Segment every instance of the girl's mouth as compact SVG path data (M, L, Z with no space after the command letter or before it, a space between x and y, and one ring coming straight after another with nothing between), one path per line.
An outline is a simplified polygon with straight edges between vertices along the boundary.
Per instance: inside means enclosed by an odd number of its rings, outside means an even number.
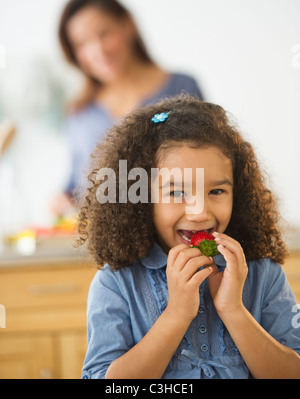
M179 237L182 242L190 245L192 236L196 233L202 231L204 231L210 234L211 234L214 232L214 228L209 228L211 229L195 230L177 230Z

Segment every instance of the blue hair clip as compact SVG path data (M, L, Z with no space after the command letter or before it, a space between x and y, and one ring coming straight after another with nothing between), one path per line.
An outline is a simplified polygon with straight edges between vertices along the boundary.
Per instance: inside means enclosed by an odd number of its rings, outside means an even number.
M169 114L173 111L168 111L170 112L164 113L164 112L160 114L155 114L155 116L150 120L153 121L155 123L164 122L169 116Z

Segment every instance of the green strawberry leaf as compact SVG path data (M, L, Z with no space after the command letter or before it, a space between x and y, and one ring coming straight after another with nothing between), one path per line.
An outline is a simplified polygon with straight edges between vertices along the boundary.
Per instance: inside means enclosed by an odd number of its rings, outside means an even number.
M215 240L208 240L204 239L196 246L192 246L196 248L197 248L201 251L203 255L213 257L221 253L217 250L217 247L218 245Z

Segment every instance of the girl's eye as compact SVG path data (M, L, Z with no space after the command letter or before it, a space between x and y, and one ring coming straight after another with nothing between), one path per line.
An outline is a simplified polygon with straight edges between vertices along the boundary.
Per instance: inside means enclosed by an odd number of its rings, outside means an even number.
M170 192L170 196L175 197L183 197L185 195L183 191L179 190L178 191L174 191Z
M213 191L212 189L210 193L213 195L219 195L223 193L225 191L222 189L214 189Z

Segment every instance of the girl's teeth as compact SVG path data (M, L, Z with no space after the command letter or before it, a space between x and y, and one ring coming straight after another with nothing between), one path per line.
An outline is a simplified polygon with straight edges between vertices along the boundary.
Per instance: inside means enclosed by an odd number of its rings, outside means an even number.
M190 241L190 239L185 235L183 235L185 234L181 232L181 235L185 240Z

